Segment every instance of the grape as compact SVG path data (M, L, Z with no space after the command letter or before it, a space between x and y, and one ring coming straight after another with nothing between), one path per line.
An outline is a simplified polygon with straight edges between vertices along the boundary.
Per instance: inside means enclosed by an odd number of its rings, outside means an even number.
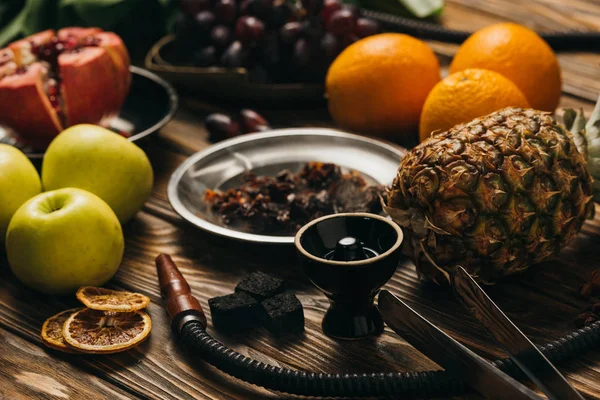
M240 15L254 15L256 10L254 9L259 6L257 6L257 0L243 0L240 5Z
M231 29L226 26L222 25L217 25L212 29L211 34L211 39L213 44L218 48L223 49L227 47L231 43L232 39L232 34Z
M280 35L281 41L285 44L293 44L299 37L302 30L302 23L294 21L286 23L280 30Z
M199 13L199 12L209 10L211 5L209 0L180 0L179 5L182 11L188 16L192 17Z
M242 109L240 112L243 127L247 134L248 133L257 132L270 130L271 128L269 124L266 119L255 111L248 109Z
M261 18L265 18L273 6L274 0L244 0L240 7L240 11L242 15L249 15Z
M372 20L360 17L360 11L356 6L344 5L344 0L178 0L183 14L176 17L176 30L178 48L187 55L185 61L200 66L221 65L227 68L246 68L250 75L250 79L257 82L315 82L323 79L328 67L344 48L362 38L381 32L379 24Z
M214 7L214 11L216 18L219 22L227 24L235 22L236 12L236 4L234 0L217 0L217 1Z
M238 136L242 134L239 124L227 115L219 113L215 113L207 116L204 121L204 125L208 132L210 140L217 141Z
M320 18L310 18L302 23L302 30L301 34L312 43L316 43L318 44L320 40L324 33L324 28Z
M176 16L174 28L175 29L175 33L178 39L182 39L184 40L189 39L190 21L188 16L180 12Z
M329 63L333 61L337 56L340 52L342 48L340 41L336 36L330 33L326 33L321 40L320 45L321 50L326 62Z
M196 51L193 54L193 60L195 64L200 67L207 67L215 65L216 61L216 50L214 46L209 46Z
M208 35L212 28L215 22L215 17L213 13L209 11L203 11L196 14L194 20L195 24L194 25L194 31L197 37L204 37Z
M327 23L334 12L340 10L342 7L340 0L325 0L324 3L321 13L321 16L324 23Z
M331 15L326 27L328 31L336 35L345 35L354 32L356 25L356 19L351 10L345 7L335 12Z
M300 68L305 68L309 66L311 61L311 51L309 42L305 39L299 39L294 46L293 60L295 67Z
M361 15L361 11L359 7L349 4L345 4L341 7L346 10L350 11L355 18L359 18Z
M357 41L361 39L354 33L350 33L343 36L342 43L343 48L345 48L356 42Z
M255 17L251 16L243 16L238 19L236 26L236 37L244 43L255 43L259 41L263 38L265 29L263 22Z
M281 60L280 47L278 38L276 33L271 31L267 33L263 41L261 51L261 61L265 67L274 69L279 66Z
M358 37L362 38L374 35L380 33L380 28L379 24L375 21L367 18L358 18L356 22L356 28L355 32Z
M301 2L304 9L311 15L317 15L321 10L323 6L323 0L302 0Z
M250 63L250 59L249 54L247 50L243 48L242 44L238 41L234 41L225 51L222 56L220 61L222 65L226 67L233 68L247 67Z
M268 26L272 28L278 28L282 27L285 23L289 21L293 14L292 10L288 4L284 2L274 6L270 8L266 19Z

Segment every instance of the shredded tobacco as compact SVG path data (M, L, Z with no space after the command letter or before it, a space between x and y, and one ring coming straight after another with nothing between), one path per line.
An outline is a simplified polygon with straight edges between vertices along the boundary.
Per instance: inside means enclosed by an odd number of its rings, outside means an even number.
M223 192L207 190L204 199L213 213L217 215L224 224L238 226L245 231L255 233L264 233L280 235L295 234L301 226L318 217L341 212L366 212L377 213L381 212L379 197L384 189L382 185L369 186L361 175L355 171L343 172L339 166L331 163L309 162L296 174L284 169L276 176L258 176L250 172L246 173L241 186Z

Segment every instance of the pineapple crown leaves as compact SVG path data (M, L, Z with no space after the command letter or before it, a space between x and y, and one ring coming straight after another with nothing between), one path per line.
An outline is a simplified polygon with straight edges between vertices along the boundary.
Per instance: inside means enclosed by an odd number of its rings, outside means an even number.
M596 193L595 201L600 201L600 96L588 121L587 121L581 108L578 113L571 109L564 110L563 122L573 137L579 151L587 161L587 167L594 180L594 190Z
M569 131L573 136L574 141L577 148L582 155L587 159L587 141L585 135L585 130L586 120L582 109L580 108L578 112L572 109L568 109L564 110L563 120L564 124Z

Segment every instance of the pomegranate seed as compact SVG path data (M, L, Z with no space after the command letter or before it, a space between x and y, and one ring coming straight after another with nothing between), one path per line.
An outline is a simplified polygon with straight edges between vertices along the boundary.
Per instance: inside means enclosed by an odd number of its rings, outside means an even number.
M64 46L66 50L70 50L74 49L77 45L77 39L71 36L69 38L64 41Z

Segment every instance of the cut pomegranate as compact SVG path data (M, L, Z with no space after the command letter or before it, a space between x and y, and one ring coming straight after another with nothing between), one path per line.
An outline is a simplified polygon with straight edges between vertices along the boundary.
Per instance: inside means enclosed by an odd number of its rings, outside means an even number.
M113 116L117 115L128 93L130 84L129 55L122 41L116 34L96 28L71 27L55 31L47 30L10 44L7 48L0 50L0 122L16 130L23 141L41 151L63 128L80 123L106 124Z

